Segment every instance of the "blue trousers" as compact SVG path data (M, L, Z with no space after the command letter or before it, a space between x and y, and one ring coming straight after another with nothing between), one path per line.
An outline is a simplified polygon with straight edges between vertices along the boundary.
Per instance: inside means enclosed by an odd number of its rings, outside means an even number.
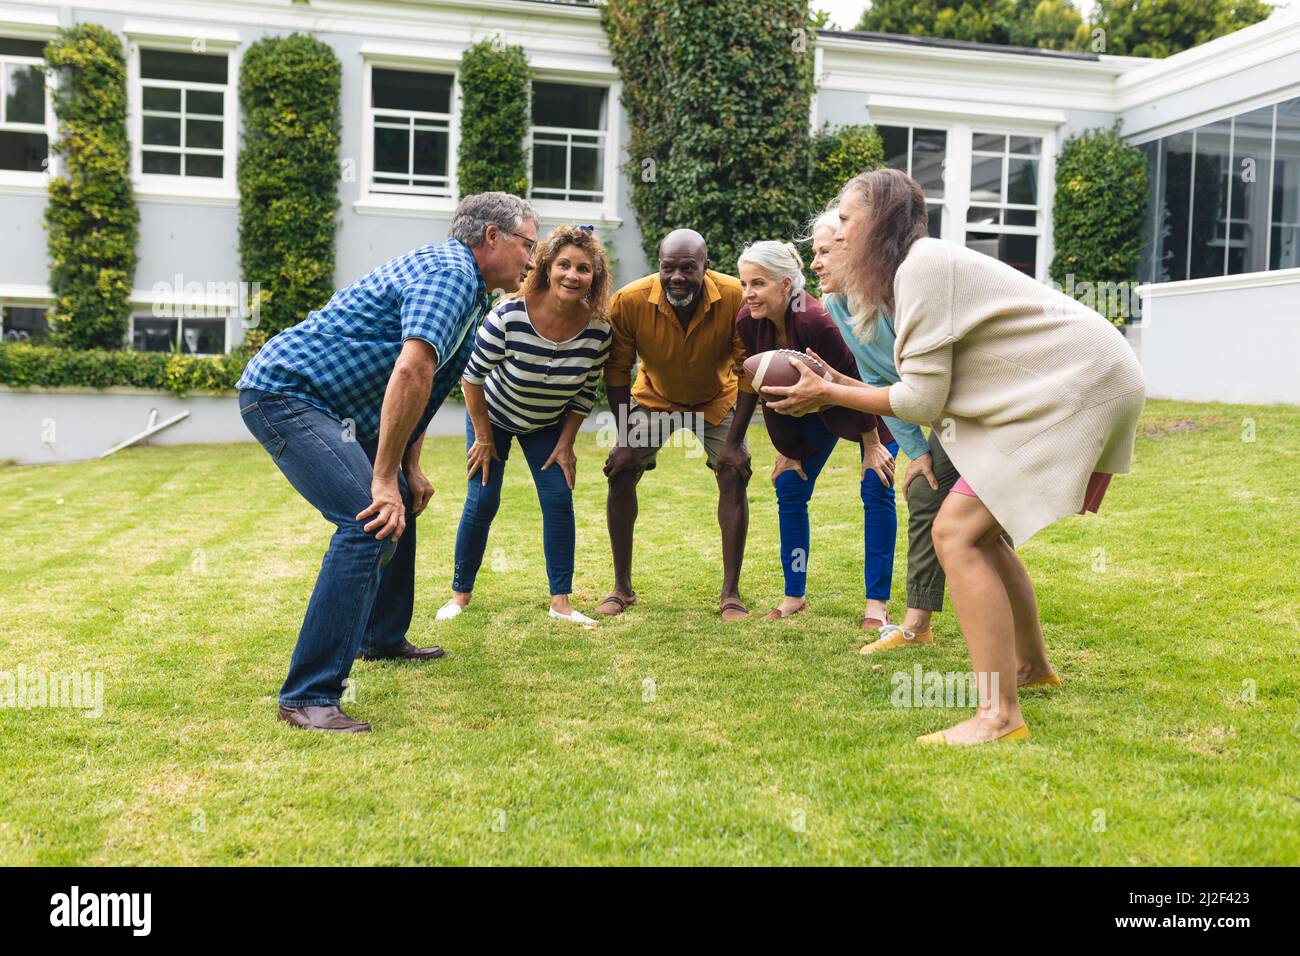
M817 452L800 462L807 481L793 471L783 472L776 480L781 556L787 597L805 596L810 544L808 506L817 479L839 439L825 427L818 415L808 415L797 419L806 445L817 448ZM890 595L897 524L894 487L881 482L875 472L869 470L860 483L860 494L864 510L864 566L866 599L887 601ZM886 446L892 454L897 455L897 442L891 442Z
M417 520L410 511L411 497L404 475L399 473L399 488L407 507L405 531L399 541L375 539L354 517L369 506L377 441L359 442L351 439L352 431L338 419L301 400L247 388L238 394L242 420L296 490L337 528L325 553L278 701L285 707L337 705L357 652L386 655L404 646L413 611Z
M562 419L552 425L526 434L514 433L493 424L494 445L501 460L490 463L488 484L484 485L478 472L468 479L467 496L460 520L455 547L455 566L452 589L459 592L471 592L486 549L490 528L499 508L505 467L513 440L518 440L532 473L541 508L543 521L543 547L551 596L572 593L575 541L575 522L571 490L558 463L541 470L563 431ZM474 425L466 414L466 450L475 440Z

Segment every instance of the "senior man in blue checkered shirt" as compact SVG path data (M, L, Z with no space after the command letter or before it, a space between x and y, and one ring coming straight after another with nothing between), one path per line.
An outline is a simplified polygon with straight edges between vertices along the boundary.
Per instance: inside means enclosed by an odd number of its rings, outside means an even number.
M463 371L474 345L476 323L488 306L487 289L514 292L532 267L538 217L526 200L491 191L467 197L457 206L446 242L423 246L388 262L341 291L303 321L271 338L251 361L237 385L242 419L295 489L337 527L323 560L279 699L279 719L301 729L366 733L370 724L352 719L338 707L354 658L428 660L444 656L440 647L416 647L406 639L414 604L415 521L434 493L418 462L426 427Z

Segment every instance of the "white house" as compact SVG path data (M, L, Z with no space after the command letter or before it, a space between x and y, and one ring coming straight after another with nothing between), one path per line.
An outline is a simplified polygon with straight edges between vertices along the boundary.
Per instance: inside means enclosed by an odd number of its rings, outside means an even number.
M535 74L529 130L530 196L546 221L594 223L612 245L621 282L648 272L622 173L628 136L617 77L594 6L538 0L202 0L23 0L0 10L0 302L6 338L39 337L50 298L43 218L46 184L59 170L45 159L56 126L39 72L40 46L58 27L93 20L117 32L128 45L130 130L141 236L129 343L132 348L210 353L228 350L239 340L236 162L240 121L236 92L241 52L260 37L307 31L330 44L343 64L341 209L335 281L341 285L411 247L444 237L456 194L459 59L469 44L494 35L524 47ZM1119 121L1124 135L1147 152L1151 177L1150 224L1134 330L1153 396L1199 400L1300 402L1300 13L1280 9L1269 20L1164 60L1046 51L854 32L821 31L812 47L818 84L811 125L872 122L883 133L888 161L921 180L931 204L931 233L997 256L1045 282L1052 255L1054 157L1069 134Z

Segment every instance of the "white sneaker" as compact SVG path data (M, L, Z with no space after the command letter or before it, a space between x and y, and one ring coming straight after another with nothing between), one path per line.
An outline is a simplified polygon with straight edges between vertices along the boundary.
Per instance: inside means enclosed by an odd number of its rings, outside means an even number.
M576 610L575 610L566 615L559 612L552 608L549 611L549 617L555 619L586 625L594 625L598 622Z
M438 610L435 616L435 620L449 620L460 614L465 608L454 600L449 600L445 605Z

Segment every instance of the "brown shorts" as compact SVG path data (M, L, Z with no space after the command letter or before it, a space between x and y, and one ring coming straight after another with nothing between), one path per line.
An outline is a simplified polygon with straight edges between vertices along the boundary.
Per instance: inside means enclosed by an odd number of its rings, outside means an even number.
M714 469L720 452L727 439L734 417L734 406L717 425L710 425L700 412L658 412L633 404L628 411L626 435L619 435L620 446L635 446L639 452L639 462L644 471L655 468L658 451L678 432L690 433L692 437L682 434L678 439L687 458L703 456L708 467ZM741 446L748 452L746 439L742 436Z

